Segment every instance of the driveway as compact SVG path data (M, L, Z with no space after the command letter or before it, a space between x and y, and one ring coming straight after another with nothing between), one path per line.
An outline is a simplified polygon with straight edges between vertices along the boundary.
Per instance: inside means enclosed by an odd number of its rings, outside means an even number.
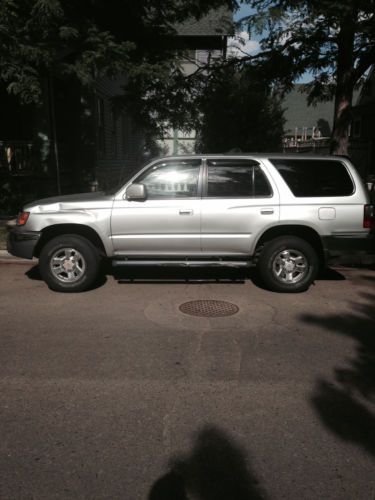
M272 294L239 273L222 271L218 282L212 272L128 271L126 275L110 276L98 288L80 295L52 293L39 278L36 266L7 263L0 266L0 499L97 499L152 500L345 499L375 499L375 270L366 269L341 269L324 274L306 294ZM179 306L193 300L222 300L236 306L231 316L197 317L182 313ZM200 303L209 315L211 303Z

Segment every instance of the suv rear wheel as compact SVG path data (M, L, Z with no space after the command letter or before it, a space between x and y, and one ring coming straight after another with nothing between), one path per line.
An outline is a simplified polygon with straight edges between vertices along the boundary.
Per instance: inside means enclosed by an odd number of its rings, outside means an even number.
M79 292L84 291L91 287L97 278L100 266L100 259L98 251L90 241L82 237L75 235L61 235L47 242L41 251L39 258L39 266L41 275L44 280L52 290L63 292Z
M259 257L257 268L261 278L264 283L270 290L280 292L290 292L294 293L304 291L311 285L315 278L318 270L319 262L316 252L310 244L301 238L290 236L283 236L266 243Z

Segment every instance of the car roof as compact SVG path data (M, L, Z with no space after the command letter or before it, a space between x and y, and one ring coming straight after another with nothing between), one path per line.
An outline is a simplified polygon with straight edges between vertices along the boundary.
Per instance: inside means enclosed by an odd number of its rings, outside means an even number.
M249 153L242 152L244 153L225 153L211 154L200 153L188 155L174 155L166 156L158 158L154 158L154 160L171 159L186 159L209 158L257 158L270 159L274 158L293 159L297 159L332 160L343 159L347 160L348 156L332 155L302 154L298 153L264 153L266 152L258 153L255 152Z

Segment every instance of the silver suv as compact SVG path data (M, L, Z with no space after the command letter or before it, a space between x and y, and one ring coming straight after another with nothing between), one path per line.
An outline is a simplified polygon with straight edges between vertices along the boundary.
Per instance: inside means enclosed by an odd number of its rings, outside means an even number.
M151 265L214 266L256 266L263 282L269 289L280 292L299 292L307 289L316 277L318 269L330 259L349 252L374 251L374 239L371 230L374 226L374 210L365 187L354 167L347 158L294 155L251 154L247 155L201 155L170 157L155 160L150 163L114 194L92 193L45 199L26 205L8 239L8 251L14 255L27 258L38 257L41 275L51 289L66 292L78 292L90 288L98 276L101 258L109 258L117 266Z

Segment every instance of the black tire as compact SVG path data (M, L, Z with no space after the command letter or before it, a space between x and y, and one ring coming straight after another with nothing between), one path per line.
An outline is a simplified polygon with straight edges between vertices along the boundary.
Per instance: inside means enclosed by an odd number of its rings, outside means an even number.
M267 288L273 291L280 292L298 293L307 290L314 280L318 271L319 264L319 260L316 252L310 244L304 240L300 238L292 236L282 236L270 241L266 243L260 254L257 266L258 272L262 281Z
M98 276L100 268L100 258L99 253L95 246L87 239L77 235L71 235L67 234L56 237L47 242L41 251L39 258L39 266L41 275L43 279L52 290L69 293L74 292L81 292L91 288Z

